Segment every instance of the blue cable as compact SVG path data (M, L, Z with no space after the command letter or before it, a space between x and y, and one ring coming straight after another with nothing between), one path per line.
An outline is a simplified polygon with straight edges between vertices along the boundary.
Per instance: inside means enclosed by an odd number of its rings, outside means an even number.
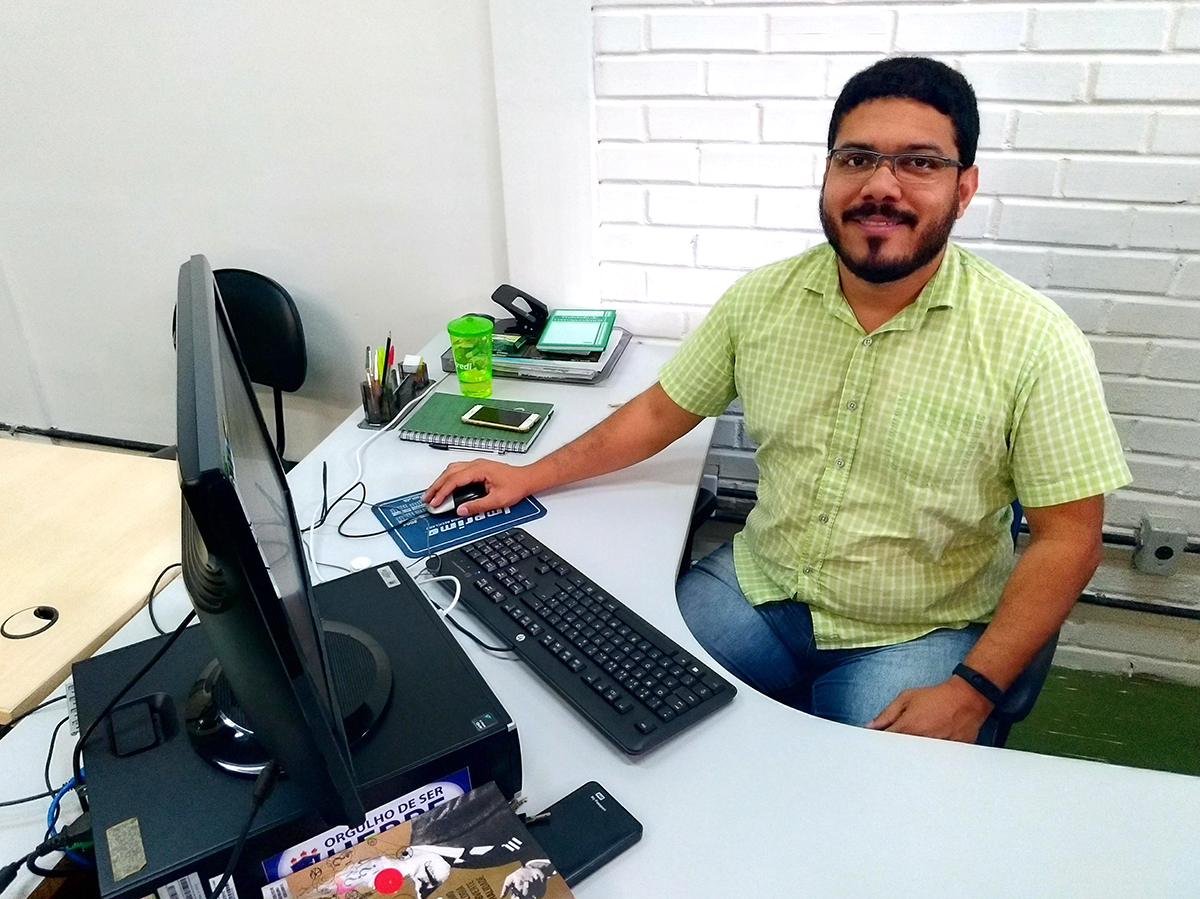
M47 828L52 838L58 835L55 826L58 815L60 799L75 786L75 780L73 776L69 781L56 791L47 812ZM85 867L94 867L93 862L85 857L71 850L63 850L65 855L78 865Z

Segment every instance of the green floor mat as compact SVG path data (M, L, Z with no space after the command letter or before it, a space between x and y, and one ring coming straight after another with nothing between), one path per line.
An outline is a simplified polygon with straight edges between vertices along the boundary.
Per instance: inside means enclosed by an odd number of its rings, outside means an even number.
M1029 718L1013 727L1007 743L1008 748L1059 756L1072 757L1189 774L1200 774L1200 688L1139 676L1102 674L1054 667Z

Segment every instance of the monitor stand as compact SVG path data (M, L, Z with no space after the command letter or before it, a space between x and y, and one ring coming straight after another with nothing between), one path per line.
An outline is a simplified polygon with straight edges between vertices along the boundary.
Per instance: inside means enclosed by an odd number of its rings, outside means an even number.
M199 756L223 771L246 777L256 777L270 760L270 754L254 735L253 729L232 691L217 660L213 658L203 670L190 691L185 710L185 728ZM380 720L392 692L392 669L386 653L377 641L361 629L339 622L325 620L323 626L334 686L348 742L352 747L368 735Z

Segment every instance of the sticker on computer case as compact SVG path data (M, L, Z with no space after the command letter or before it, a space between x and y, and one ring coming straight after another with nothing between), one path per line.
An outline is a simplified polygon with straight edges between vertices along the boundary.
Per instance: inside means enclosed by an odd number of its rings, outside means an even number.
M376 569L382 580L388 588L394 588L400 585L400 580L390 566L385 564L380 566Z
M546 514L545 508L535 497L528 497L511 506L471 516L431 516L421 500L422 493L418 492L384 501L373 506L373 511L405 555L410 558L422 558L539 518Z
M367 812L364 824L354 828L339 827L330 829L263 861L262 865L268 884L262 891L265 899L287 899L287 896L276 896L268 891L276 884L271 883L353 846L372 836L417 816L449 800L463 795L471 790L469 771L464 768L440 780L428 784ZM181 897L162 897L162 899L181 899Z
M159 899L208 899L198 875L194 872L186 876L166 884L158 888L157 893Z
M133 817L112 825L105 831L114 882L119 881L144 868L147 862L144 845L140 832L139 818Z
M209 891L212 899L239 899L235 884L231 877L219 895L212 894L221 880L223 875L219 875L209 879Z

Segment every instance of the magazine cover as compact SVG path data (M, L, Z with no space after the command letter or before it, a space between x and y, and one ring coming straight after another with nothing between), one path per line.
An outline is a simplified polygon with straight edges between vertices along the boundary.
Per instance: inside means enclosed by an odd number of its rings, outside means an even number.
M267 881L273 882L345 850L384 830L395 826L449 800L462 796L470 790L469 770L464 768L440 780L432 782L367 812L364 823L357 828L337 827L328 830L262 861L262 868Z
M511 809L495 784L490 783L442 804L413 819L371 836L354 847L296 872L263 888L263 899L469 899L569 899L572 895L563 879Z

